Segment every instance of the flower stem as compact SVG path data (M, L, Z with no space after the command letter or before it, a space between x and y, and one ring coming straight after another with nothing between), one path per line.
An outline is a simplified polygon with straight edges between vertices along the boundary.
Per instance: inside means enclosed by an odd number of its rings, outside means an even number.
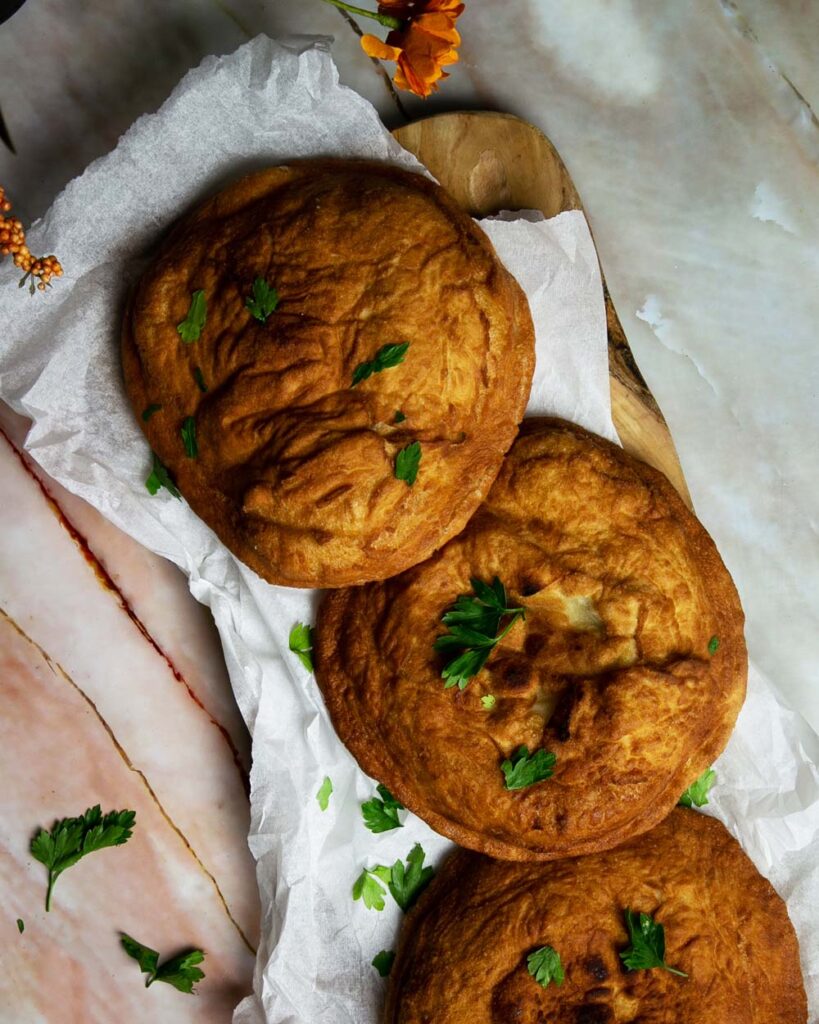
M325 0L323 1L342 10L364 17L374 19L384 26L395 30L403 28L404 23L402 20L392 16L371 11L358 7L340 0Z

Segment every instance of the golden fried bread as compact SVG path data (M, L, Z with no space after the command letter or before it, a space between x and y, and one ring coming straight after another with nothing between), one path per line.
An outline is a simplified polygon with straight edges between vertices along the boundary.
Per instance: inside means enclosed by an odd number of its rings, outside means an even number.
M709 536L660 473L577 426L559 420L527 419L487 498L464 532L424 563L388 581L327 594L320 610L316 634L316 671L335 729L362 767L439 832L472 849L513 860L551 859L607 849L650 829L671 811L683 791L724 748L744 698L747 666L742 613L735 588ZM506 588L509 605L526 608L465 689L445 689L441 671L447 660L432 645L446 630L441 615L472 588L472 578L489 584L496 576ZM541 750L557 755L552 777L518 789L507 789L502 762L515 759L525 745L530 756Z
M487 492L512 441L527 401L534 365L534 333L525 295L500 263L487 237L441 188L424 178L384 164L320 159L253 174L210 199L178 225L139 284L125 319L122 348L126 388L136 414L160 406L141 427L192 508L244 562L270 582L302 587L335 587L388 577L425 558L462 529ZM201 290L207 314L200 337L186 344L177 330ZM261 320L245 306L257 280L278 293L278 306ZM398 454L417 442L422 448L414 484L395 476ZM374 362L385 347L408 345L400 362L362 377L360 367ZM198 454L190 458L180 432L192 417Z
M538 866L499 862L464 850L452 854L405 921L397 958L391 973L384 1024L717 1024L806 1024L807 1010L797 940L784 904L719 821L679 808L651 832L612 851ZM659 968L627 970L619 954L630 946L624 910L649 914L664 930L666 964L689 975L686 979ZM528 956L547 945L559 953L565 978L542 987L528 971Z

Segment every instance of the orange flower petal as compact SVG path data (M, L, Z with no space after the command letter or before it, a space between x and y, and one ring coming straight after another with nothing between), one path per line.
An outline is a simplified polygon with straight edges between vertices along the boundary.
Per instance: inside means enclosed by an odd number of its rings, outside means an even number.
M374 58L385 60L397 61L402 51L400 47L389 45L375 36L366 34L361 37L360 41L362 48L367 55Z

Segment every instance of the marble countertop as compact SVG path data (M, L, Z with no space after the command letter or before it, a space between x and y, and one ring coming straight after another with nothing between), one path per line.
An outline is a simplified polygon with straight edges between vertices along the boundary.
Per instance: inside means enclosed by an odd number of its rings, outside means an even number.
M26 222L41 214L64 185L109 148L140 114L158 107L185 71L208 54L229 52L258 32L330 34L343 81L373 102L389 126L446 109L492 109L512 112L539 126L557 146L583 198L613 298L640 368L668 420L698 513L714 536L744 598L750 655L792 705L818 729L819 550L815 510L819 503L819 369L814 336L819 317L819 122L819 73L815 59L819 6L794 0L704 0L699 4L638 5L626 0L589 0L569 5L552 0L472 0L460 22L462 61L428 102L393 93L382 70L364 55L350 21L318 0L90 0L81 6L57 0L30 0L0 31L0 102L17 154L0 151L0 178ZM111 1006L130 1021L223 1021L250 983L259 916L253 866L246 844L248 740L232 699L215 632L175 569L138 547L40 473L20 452L26 425L4 412L0 442L0 613L3 714L0 759L7 784L0 800L0 885L5 913L0 925L0 1024L111 1019ZM80 864L60 882L50 916L42 908L46 873L26 852L33 827L84 809L89 792L107 806L134 806L145 825L130 845L98 855L106 870ZM169 953L194 942L208 949L208 982L195 1000L158 985L145 992L138 970L117 947L118 929Z

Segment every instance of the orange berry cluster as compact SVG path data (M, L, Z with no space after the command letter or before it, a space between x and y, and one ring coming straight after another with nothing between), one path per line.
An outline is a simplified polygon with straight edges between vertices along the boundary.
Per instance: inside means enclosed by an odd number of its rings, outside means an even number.
M22 223L18 218L6 216L13 206L6 196L4 188L0 185L0 256L12 256L14 264L24 272L23 282L30 276L32 280L32 292L34 278L38 278L37 288L42 292L50 284L52 277L62 275L63 269L57 258L53 255L37 258L32 255L25 241L25 233Z

